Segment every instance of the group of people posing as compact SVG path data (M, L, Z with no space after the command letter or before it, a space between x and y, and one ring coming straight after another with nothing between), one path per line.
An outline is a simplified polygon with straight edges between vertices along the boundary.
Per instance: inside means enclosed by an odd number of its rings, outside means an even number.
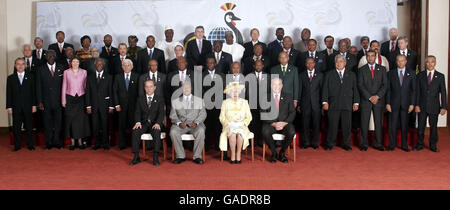
M21 149L21 137L24 130L28 149L33 151L33 119L43 126L46 149L63 148L61 131L64 130L64 137L71 139L70 150L88 148L88 138L92 135L95 139L93 150L110 148L110 118L114 116L118 132L119 151L126 148L126 131L131 129L133 158L130 164L135 165L140 162L139 151L142 134L152 134L152 144L146 149L153 149L153 165L160 165L158 155L162 147L161 132L167 133L176 154L175 165L186 161L184 147L190 147L194 153L193 162L203 164L202 150L213 148L222 152L231 151L231 157L224 156L233 164L241 164L241 151L246 149L252 133L257 145L267 144L272 153L270 162L289 162L285 155L298 130L301 134L301 148L319 149L319 139L322 119L327 119L325 150L331 150L337 145L338 129L342 130L342 148L351 152L351 128L356 126L360 132L360 151L366 151L369 147L368 135L369 127L374 127L375 134L373 149L395 151L397 130L401 128L401 149L409 153L407 141L410 114L414 112L418 115L418 141L413 150L419 151L424 149L424 135L427 119L430 126L430 150L438 152L437 116L446 114L447 95L444 75L436 70L436 57L430 55L425 58L425 70L416 72L418 57L417 53L408 48L408 38L399 36L396 28L390 30L390 40L383 43L365 37L361 38L361 51L355 50L349 38L338 40L338 50L334 50L334 37L328 35L324 40L327 49L319 52L317 40L311 38L311 31L307 29L302 30L300 49L294 49L292 38L284 35L283 27L276 29L276 40L267 45L259 40L259 31L255 28L250 31L251 41L241 45L234 42L233 32L225 33L225 42L217 40L212 43L204 38L204 27L195 27L195 37L182 44L173 40L174 30L166 26L165 39L156 45L155 36L147 36L145 48L139 48L137 36L128 36L128 44L120 43L117 48L112 47L112 35L104 35L104 45L101 50L91 46L91 37L83 36L80 41L83 48L75 51L73 45L65 42L65 34L61 31L56 33L57 43L49 45L48 50L43 50L43 40L37 36L34 41L35 49L26 44L23 50L24 56L15 60L14 73L7 78L7 112L13 117L14 151ZM389 117L389 145L385 148L383 144L383 117L387 113ZM182 138L184 134L194 135L193 144L186 144ZM283 141L274 141L273 134L281 134L285 137Z

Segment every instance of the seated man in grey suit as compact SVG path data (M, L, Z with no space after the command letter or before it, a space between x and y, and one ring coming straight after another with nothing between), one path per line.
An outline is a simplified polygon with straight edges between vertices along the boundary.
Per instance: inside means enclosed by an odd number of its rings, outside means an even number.
M181 136L184 134L192 134L195 138L193 150L194 155L193 157L193 161L198 164L203 164L202 157L202 150L204 146L205 134L205 126L203 122L205 121L207 115L203 101L201 98L192 95L192 87L190 82L185 82L182 87L183 92L183 96L172 101L172 109L170 113L170 118L173 125L171 126L170 135L174 148L175 148L176 158L173 163L175 164L179 164L185 161L186 157Z

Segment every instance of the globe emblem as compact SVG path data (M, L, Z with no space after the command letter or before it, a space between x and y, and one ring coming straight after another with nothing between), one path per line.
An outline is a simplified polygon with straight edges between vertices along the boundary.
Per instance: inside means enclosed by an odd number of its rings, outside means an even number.
M225 33L228 32L233 32L227 28L223 27L217 27L213 29L212 30L208 36L208 40L212 42L210 43L214 43L214 41L219 40L223 42L225 42Z

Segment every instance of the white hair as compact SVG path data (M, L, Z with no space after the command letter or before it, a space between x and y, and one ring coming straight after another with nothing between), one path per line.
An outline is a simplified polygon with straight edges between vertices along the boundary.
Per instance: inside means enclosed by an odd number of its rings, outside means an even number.
M127 63L131 65L131 67L133 67L133 63L132 60L131 60L127 58L128 59L124 59L123 62L123 63Z

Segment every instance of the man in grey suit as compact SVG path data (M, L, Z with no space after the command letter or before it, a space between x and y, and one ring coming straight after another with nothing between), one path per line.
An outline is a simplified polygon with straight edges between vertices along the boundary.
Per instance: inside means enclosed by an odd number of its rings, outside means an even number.
M192 134L195 138L193 150L194 156L193 161L198 164L203 164L202 157L202 150L204 146L205 134L205 126L203 122L205 121L207 115L203 101L201 98L192 95L192 87L190 82L185 82L182 87L183 91L183 96L172 101L172 108L170 114L170 118L173 125L170 131L170 135L174 148L175 148L176 158L173 163L175 164L179 164L185 161L186 157L181 136L184 134Z

